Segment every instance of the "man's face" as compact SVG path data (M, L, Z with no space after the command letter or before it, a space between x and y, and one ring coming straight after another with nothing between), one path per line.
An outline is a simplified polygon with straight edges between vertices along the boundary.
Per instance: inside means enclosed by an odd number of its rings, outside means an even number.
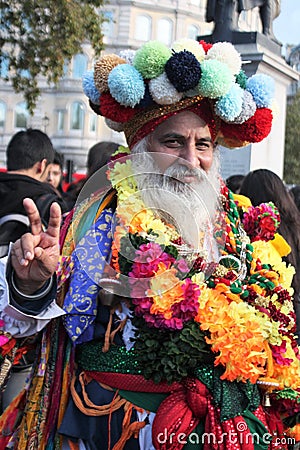
M165 173L169 167L173 165L177 157L181 165L184 164L190 169L202 169L207 173L211 167L213 160L213 152L214 148L209 129L205 122L197 115L189 111L184 111L169 118L159 125L149 137L149 151L155 153L160 153L155 160L160 170ZM182 181L189 183L193 181L193 177L187 175Z
M51 163L53 164L49 164L48 174L47 177L47 182L53 186L55 188L57 188L59 185L61 180L62 172L59 164L57 164Z

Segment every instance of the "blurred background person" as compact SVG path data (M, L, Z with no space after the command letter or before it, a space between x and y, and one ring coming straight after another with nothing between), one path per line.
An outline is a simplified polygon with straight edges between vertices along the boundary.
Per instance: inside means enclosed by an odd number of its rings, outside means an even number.
M44 225L47 226L51 204L56 200L61 206L61 201L55 190L46 182L50 165L54 159L54 151L51 140L45 133L37 129L29 129L17 132L9 142L6 150L7 172L0 173L0 244L4 246L20 238L23 233L27 232L29 223L26 212L23 206L23 199L26 197L33 199L37 205ZM5 255L6 250L2 246L1 256Z
M34 200L39 210L43 225L47 228L50 207L53 202L58 202L62 209L61 199L56 190L46 182L51 164L54 160L55 152L51 141L45 133L37 129L26 129L18 132L10 139L6 150L7 172L0 172L0 257L7 257L10 243L15 241L30 230L29 219L23 205L23 198L28 197ZM4 391L0 395L0 411L7 406L24 385L35 357L36 337L19 339L20 360L12 366L11 374ZM27 313L31 314L30 301L25 307Z
M72 209L73 204L73 200L70 195L63 190L64 168L64 155L56 151L55 152L53 163L50 164L47 178L47 182L55 189L60 196L62 200L62 213L66 212Z
M97 143L90 148L88 152L87 161L87 168L86 177L79 181L75 183L70 184L67 190L68 195L70 196L74 205L76 201L81 190L85 184L88 179L98 170L106 165L109 161L112 155L118 148L120 144L114 142L106 141L102 141Z
M232 175L225 180L226 184L226 185L233 193L238 194L240 193L240 188L244 179L245 176L240 174L234 174L236 175Z
M292 195L296 205L299 211L300 211L300 185L296 185L291 188L290 187L290 191Z
M253 207L262 203L273 202L278 209L281 221L280 226L278 231L284 238L291 247L291 252L283 259L288 263L292 264L296 271L293 280L292 286L294 290L294 306L297 318L298 344L300 341L300 214L292 195L287 188L279 176L273 172L267 169L259 169L248 173L245 177L240 190L240 194L247 197L251 200Z

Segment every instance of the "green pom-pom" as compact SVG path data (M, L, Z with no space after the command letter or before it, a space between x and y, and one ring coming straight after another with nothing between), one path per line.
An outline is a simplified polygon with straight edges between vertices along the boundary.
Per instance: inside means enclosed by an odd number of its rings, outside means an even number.
M224 95L228 92L234 81L234 77L231 72L227 65L217 60L206 60L201 63L201 67L202 73L201 78L199 84L199 91L200 95L214 99L220 97Z
M246 74L242 69L236 76L236 82L241 88L246 89L247 82L248 78Z
M142 75L144 79L149 79L156 78L164 72L164 68L167 61L171 56L172 54L170 49L162 43L158 41L150 41L142 46L136 53L133 61L133 65Z

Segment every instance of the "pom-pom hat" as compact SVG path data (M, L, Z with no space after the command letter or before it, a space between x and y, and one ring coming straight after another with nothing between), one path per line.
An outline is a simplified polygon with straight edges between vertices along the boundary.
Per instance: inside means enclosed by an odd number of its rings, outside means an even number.
M213 141L217 139L226 146L234 148L261 141L270 133L273 119L271 107L274 95L274 83L271 77L263 74L257 74L248 78L241 68L242 62L239 54L231 43L223 42L208 44L202 41L198 42L190 39L181 39L173 43L170 48L158 41L147 42L137 51L125 51L120 55L105 55L96 62L93 73L83 77L83 87L93 110L104 117L108 126L115 130L124 131L128 144L131 148L140 140L152 131L167 118L184 110L189 110L200 116L208 125Z

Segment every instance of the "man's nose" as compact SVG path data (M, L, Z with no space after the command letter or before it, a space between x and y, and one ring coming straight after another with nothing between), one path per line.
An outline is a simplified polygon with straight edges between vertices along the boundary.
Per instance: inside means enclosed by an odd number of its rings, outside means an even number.
M181 153L181 156L184 161L188 167L197 168L199 168L199 161L196 147L194 143L186 143Z

